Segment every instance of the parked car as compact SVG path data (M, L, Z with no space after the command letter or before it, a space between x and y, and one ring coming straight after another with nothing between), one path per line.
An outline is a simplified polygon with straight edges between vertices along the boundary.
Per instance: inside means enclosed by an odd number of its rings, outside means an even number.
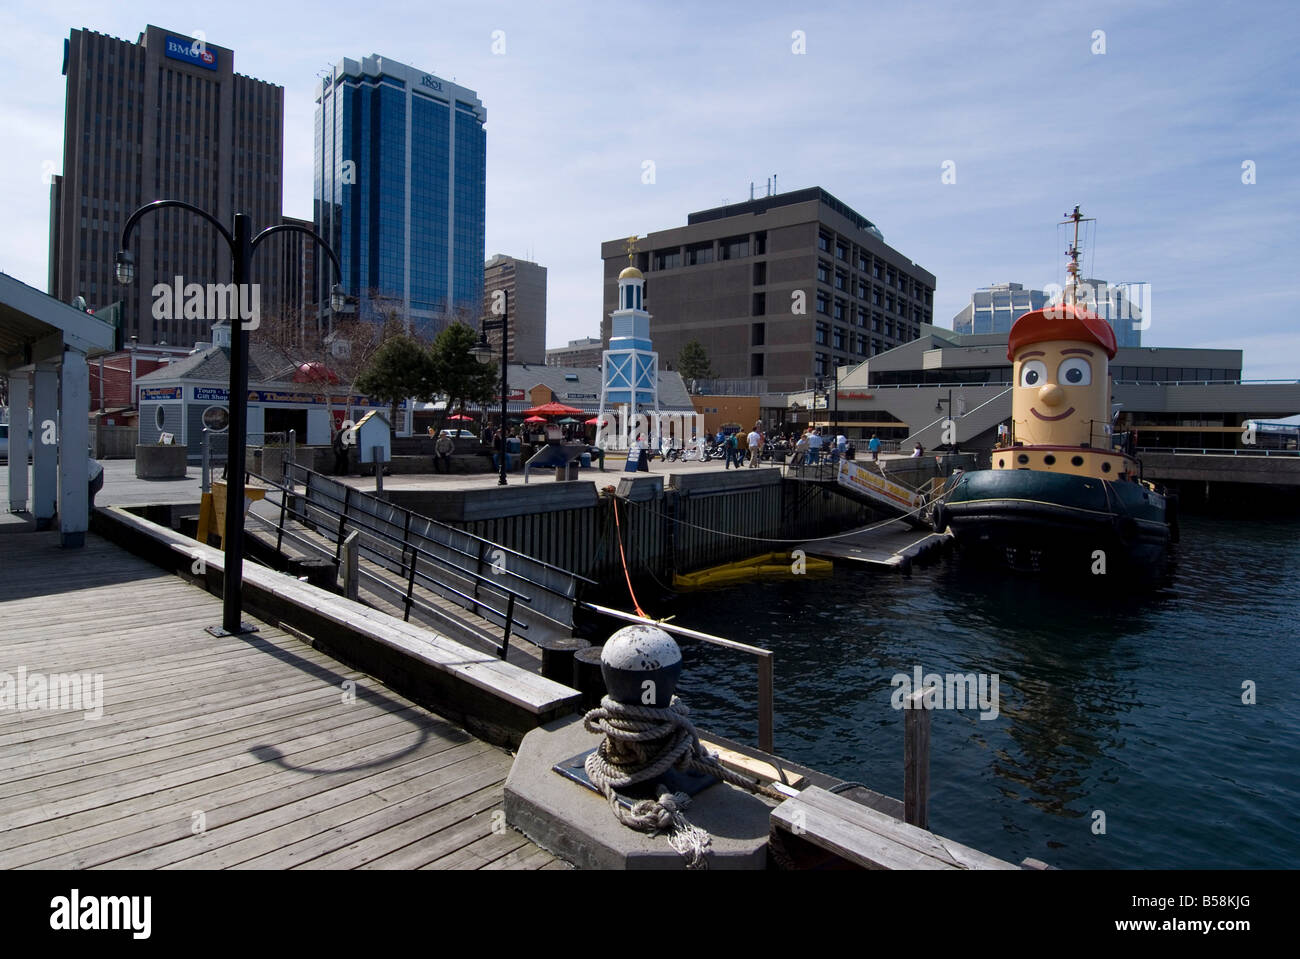
M439 435L444 435L452 437L454 439L467 439L472 440L477 439L476 435L470 431L462 429L443 429Z

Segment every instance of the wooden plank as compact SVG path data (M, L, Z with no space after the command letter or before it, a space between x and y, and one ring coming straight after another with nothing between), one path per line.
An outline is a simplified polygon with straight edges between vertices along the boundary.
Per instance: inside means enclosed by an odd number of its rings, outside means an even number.
M797 836L829 850L849 861L868 869L906 870L925 869L954 869L954 865L924 854L887 836L857 827L837 814L807 803L800 798L793 798L778 806L771 816L774 824Z
M772 764L763 760L748 756L709 741L702 736L700 742L711 752L716 753L721 764L742 774L751 776L766 782L782 782L780 771ZM785 771L785 782L794 788L806 778L800 774L790 771Z

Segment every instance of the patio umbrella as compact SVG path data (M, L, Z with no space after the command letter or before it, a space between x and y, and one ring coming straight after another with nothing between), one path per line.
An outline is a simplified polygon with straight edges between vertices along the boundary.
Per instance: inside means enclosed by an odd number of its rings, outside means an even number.
M454 414L446 418L451 421L470 421L474 418L470 416L462 414Z
M572 417L566 417L557 421L561 424L575 424L580 421Z
M541 416L532 416L525 418L523 422L528 423L543 423L547 422L545 418Z
M585 421L585 425L599 425L602 419L598 416L589 419Z
M558 415L562 416L569 415L579 415L585 411L557 402L551 402L525 410L524 413L528 415L539 415L543 416Z

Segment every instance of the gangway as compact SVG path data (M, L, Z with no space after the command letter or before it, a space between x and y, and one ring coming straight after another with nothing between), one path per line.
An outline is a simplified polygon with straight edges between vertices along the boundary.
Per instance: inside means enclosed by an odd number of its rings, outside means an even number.
M889 476L882 462L879 467L841 458L836 461L825 461L819 464L791 466L787 468L786 477L833 488L858 501L900 517L914 527L920 528L928 525L919 515L926 504L925 493Z

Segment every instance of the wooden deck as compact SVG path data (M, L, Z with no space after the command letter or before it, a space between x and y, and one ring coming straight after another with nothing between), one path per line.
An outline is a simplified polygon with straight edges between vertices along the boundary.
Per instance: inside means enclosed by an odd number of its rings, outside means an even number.
M253 636L214 638L203 629L220 621L221 601L90 533L82 550L61 550L55 532L0 536L0 672L103 674L103 716L92 720L80 709L0 710L0 868L569 868L506 826L501 809L510 756L393 693L366 675L349 669L294 636L264 624Z

